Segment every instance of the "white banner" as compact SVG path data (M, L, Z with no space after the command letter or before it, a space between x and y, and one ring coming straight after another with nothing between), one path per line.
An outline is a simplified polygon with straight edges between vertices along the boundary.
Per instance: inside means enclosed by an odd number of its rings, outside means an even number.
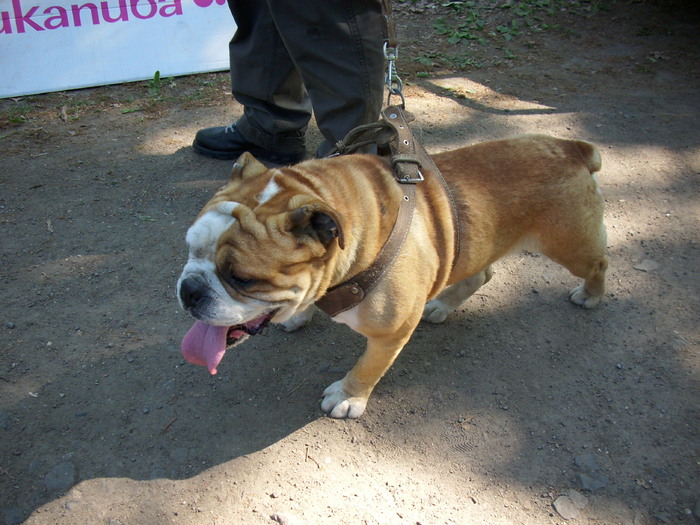
M0 98L149 79L159 70L162 77L229 69L228 43L235 31L235 24L224 0L0 0Z

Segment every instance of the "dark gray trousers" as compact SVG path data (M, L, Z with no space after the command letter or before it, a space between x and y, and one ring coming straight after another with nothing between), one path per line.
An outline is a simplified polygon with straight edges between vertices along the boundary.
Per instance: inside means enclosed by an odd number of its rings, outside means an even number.
M230 43L230 56L232 91L235 99L244 106L244 115L237 123L238 130L251 142L273 151L298 150L304 143L304 135L312 113L325 140L317 152L321 156L349 131L359 125L376 121L382 106L384 58L383 49L384 34L380 0L227 0L238 29Z

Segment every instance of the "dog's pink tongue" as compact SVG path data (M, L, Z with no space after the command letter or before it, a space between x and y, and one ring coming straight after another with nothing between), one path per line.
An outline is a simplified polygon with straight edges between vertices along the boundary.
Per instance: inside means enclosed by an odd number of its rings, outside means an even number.
M197 321L190 329L182 340L181 349L183 355L188 362L198 365L206 366L212 375L217 373L217 367L226 351L226 344L228 327L211 325Z

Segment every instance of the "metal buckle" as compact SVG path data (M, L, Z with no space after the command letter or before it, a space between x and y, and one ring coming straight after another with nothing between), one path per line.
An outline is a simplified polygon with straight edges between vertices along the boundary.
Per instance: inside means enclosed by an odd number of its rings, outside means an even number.
M393 170L396 175L396 179L399 183L414 184L424 181L424 177L421 171L421 163L416 159L408 158L397 155L392 160L392 166ZM406 170L400 168L402 164L412 164L417 166L416 175L412 176L408 174Z
M413 177L405 176L404 178L398 179L397 178L398 182L408 184L416 184L420 182L424 181L424 177L421 171L420 170L416 170L417 174L417 177Z

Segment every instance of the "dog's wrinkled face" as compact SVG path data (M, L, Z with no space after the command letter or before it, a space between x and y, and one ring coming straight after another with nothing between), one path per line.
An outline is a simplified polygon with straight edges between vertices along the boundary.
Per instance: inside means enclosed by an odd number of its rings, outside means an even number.
M244 301L233 299L231 284L236 280L233 273L228 270L229 287L225 285L226 281L220 278L222 274L217 267L217 248L221 237L235 222L231 211L240 204L233 202L223 202L200 216L187 232L186 240L189 250L189 259L178 282L178 297L183 308L196 319L209 324L227 326L240 324L257 314L261 315L266 308L265 304L255 301Z
M203 214L189 229L186 238L189 250L189 259L178 282L178 295L183 308L198 320L215 325L232 325L244 323L267 313L274 313L273 322L284 321L317 299L313 294L318 271L327 247L313 236L301 234L293 225L295 212L283 212L263 219L244 205L236 202L223 202ZM296 211L299 220L314 213L312 205Z
M260 331L267 322L283 322L312 304L318 297L320 284L324 282L325 265L330 247L339 235L338 218L321 201L286 187L275 179L282 179L280 171L273 173L263 168L253 158L239 160L231 182L217 193L187 232L186 239L190 255L177 284L178 298L183 308L198 321L183 342L183 352L189 360L207 365L213 372L225 349ZM241 160L249 165L240 166Z

